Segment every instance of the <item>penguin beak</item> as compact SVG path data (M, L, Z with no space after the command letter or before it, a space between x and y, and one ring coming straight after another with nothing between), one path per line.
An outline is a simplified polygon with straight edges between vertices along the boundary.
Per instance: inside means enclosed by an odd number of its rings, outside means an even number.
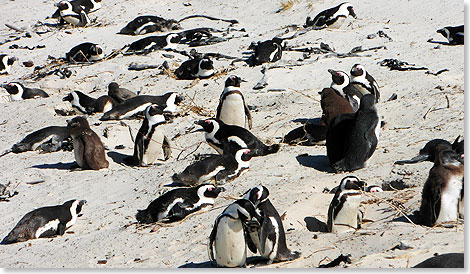
M79 203L80 206L82 206L88 202L85 200L80 200Z
M422 162L428 160L430 156L429 154L421 154L417 156L416 156L409 160L403 160L397 161L393 164L403 165L404 164L410 164Z
M62 101L72 101L73 99L72 95L70 94L69 94L63 98Z
M337 72L336 71L332 69L328 69L328 71L332 76L336 76L337 74Z

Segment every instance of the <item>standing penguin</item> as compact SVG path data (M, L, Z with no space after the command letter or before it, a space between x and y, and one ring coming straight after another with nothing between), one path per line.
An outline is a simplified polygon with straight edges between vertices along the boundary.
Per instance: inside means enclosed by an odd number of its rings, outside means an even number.
M171 147L168 138L164 135L162 130L158 126L166 122L162 107L156 104L152 104L145 109L145 117L135 139L134 154L124 159L126 164L131 165L146 166L155 164L157 159L167 161L171 155Z
M448 26L437 30L437 33L439 33L443 35L449 42L449 44L454 45L464 45L464 25L459 25L461 26L454 26L456 27Z
M371 94L366 94L361 99L360 109L355 113L342 114L334 118L329 124L326 138L327 156L331 166L336 172L353 171L365 167L365 162L371 157L375 150L378 142L380 129L380 121L375 102L375 97Z
M89 42L85 42L74 47L68 52L66 54L66 60L71 63L75 63L92 62L101 60L104 56L104 52L102 48L98 45L94 43Z
M133 97L137 96L137 94L125 88L123 88L119 87L119 84L115 82L111 82L108 86L108 95L114 99L117 103L121 103L126 100Z
M9 74L12 66L14 63L14 62L18 60L16 57L11 57L6 54L0 54L0 75L5 74Z
M235 125L249 129L252 129L252 118L249 109L241 92L240 86L241 78L233 75L228 77L225 83L225 87L221 95L219 100L219 104L217 108L216 118L221 120L226 124L231 125Z
M176 49L178 44L181 39L181 35L174 33L169 33L162 36L148 36L132 43L128 46L127 52L141 53L146 54L152 51L157 50Z
M215 72L212 60L210 60L208 56L203 58L199 57L195 57L184 62L174 72L178 79L185 80L193 80L197 78L202 79L206 79L211 77Z
M267 188L263 186L258 186L249 190L244 197L244 199L250 200L255 206L261 217L260 227L252 229L249 232L250 240L253 242L248 244L248 246L253 253L259 252L262 257L268 259L267 265L276 262L295 260L300 257L301 253L297 251L292 252L287 248L285 233L280 215L279 214L268 198L269 192Z
M35 88L28 88L21 84L17 82L11 82L8 84L3 86L7 91L10 95L11 100L13 101L17 101L26 99L39 98L39 97L46 98L50 96L46 93L46 92L41 89Z
M362 96L361 92L359 91L351 84L349 76L345 72L341 71L336 71L328 68L328 72L332 75L332 82L330 86L333 89L340 95L348 100L352 107L354 111L358 111L357 110L359 106L359 101Z
M9 234L4 238L0 244L11 244L19 242L23 242L32 239L36 239L42 237L50 237L64 234L66 230L76 222L78 215L81 211L82 207L86 202L85 200L70 200L61 205L44 207L36 209L28 213L20 220Z
M82 27L90 23L91 21L87 15L85 11L80 5L72 5L69 1L63 0L56 4L56 5L60 11L60 17L66 22L78 27Z
M247 245L247 240L248 234L247 227L258 227L260 218L252 202L246 199L239 199L227 207L216 219L210 236L208 250L209 248L209 257L212 263L215 263L219 266L224 267L246 267Z
M365 182L360 180L354 176L347 176L342 179L338 188L337 189L328 209L328 220L327 222L328 232L341 232L346 231L352 228L356 229L360 227L360 223L358 223L359 209L360 201L361 203L362 192L365 186Z
M138 222L147 224L165 220L172 222L184 219L188 215L197 211L207 206L213 205L220 192L224 191L225 189L221 187L217 187L211 184L203 184L198 186L189 188L177 188L169 191L152 201L145 210L138 210L136 217Z
M260 43L259 41L257 44L252 43L248 49L254 49L254 52L250 59L253 66L260 65L264 63L275 62L281 59L282 55L282 38L272 38L274 39L264 41Z
M319 93L321 96L320 102L322 110L322 114L321 119L322 124L326 126L337 116L344 113L355 113L351 105L347 99L339 95L334 89L330 88L325 88Z
M88 122L84 117L77 116L71 120L67 121L71 136L73 140L73 147L75 159L79 167L83 169L89 169L98 170L103 168L107 168L109 164L106 158L103 145L98 135L94 131L90 129Z
M352 16L353 18L357 18L355 12L351 3L345 2L337 6L323 11L316 15L312 21L310 16L307 17L305 27L312 27L317 30L325 28L340 28L348 15Z
M369 94L367 93L373 94L376 98L376 103L379 102L380 96L379 87L375 79L365 70L364 66L359 64L354 64L350 71L351 77L351 83L362 95Z

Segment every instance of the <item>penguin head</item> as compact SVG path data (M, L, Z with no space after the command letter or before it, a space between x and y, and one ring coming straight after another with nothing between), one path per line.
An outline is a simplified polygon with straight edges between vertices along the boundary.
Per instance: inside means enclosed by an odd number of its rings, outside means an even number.
M354 66L352 67L350 72L351 76L356 77L360 77L358 76L364 75L365 70L363 66L359 64L354 64L356 65L352 65Z
M155 125L163 123L167 122L166 121L166 119L164 115L163 116L163 111L162 107L156 104L152 104L147 107L145 111L145 116L148 121L150 125Z
M464 140L463 140L459 142L460 136L461 135L459 135L452 144L452 149L457 152L457 153L461 155L461 157L464 157Z
M66 10L70 9L71 11L72 7L72 6L70 2L68 1L61 1L55 5L57 6L59 10Z
M380 186L374 185L369 186L365 187L365 191L368 192L372 192L370 193L377 192L383 192L383 190Z
M78 129L89 128L89 124L86 118L81 116L78 116L70 120L67 120L67 126L71 131L71 136L72 134L72 130Z
M115 91L119 88L119 84L115 82L111 82L108 86L108 90L111 91Z
M167 41L171 43L179 43L181 41L182 37L182 36L177 33L169 33L167 36Z
M64 203L63 206L70 208L70 212L75 215L77 215L81 212L83 205L84 205L88 202L85 200L79 200L73 199L75 200L70 200Z
M338 189L339 191L350 190L364 190L366 184L365 182L360 180L355 176L347 176L343 178L340 183L340 187Z
M343 4L345 5L348 11L348 15L349 15L356 19L357 17L357 15L356 15L353 7L352 4L348 3Z
M450 37L450 33L448 29L446 28L441 28L442 29L438 29L436 32L441 34L442 35L446 38L449 39Z
M66 101L71 102L74 100L74 93L77 97L78 96L77 91L74 91L70 92L67 96L63 97L62 101Z
M447 141L442 139L434 139L430 141L419 151L418 159L417 157L417 162L428 161L434 162L440 151L445 150L452 149L452 145Z
M242 198L250 201L256 206L268 199L269 194L269 190L264 186L260 185L252 188L243 194L246 195Z
M3 86L10 95L19 95L21 98L22 93L24 89L24 87L22 84L15 82L11 82Z
M332 78L332 82L331 86L336 85L343 87L347 86L349 83L349 78L347 74L345 72L341 71L338 70L338 71L332 69L328 69L328 72L331 74Z
M206 132L210 133L214 131L217 131L220 126L220 123L223 123L219 120L214 118L209 118L211 119L199 120L195 122L195 123L201 126L202 126L203 130Z
M221 192L225 191L225 188L221 187L218 187L212 184L202 184L197 187L198 188L197 193L199 198L216 198L220 193Z
M104 54L103 50L99 45L95 44L93 44L90 48L90 54L95 57L100 57Z
M238 218L243 222L249 221L253 218L259 218L259 216L256 211L254 204L249 200L245 199L239 199L229 206L229 207L233 207L233 212L231 209L231 215L236 218Z
M455 151L451 149L447 149L443 148L444 149L440 150L437 158L435 161L435 165L439 164L444 166L449 169L458 169L462 167L463 169L464 162L460 155L455 152Z
M234 87L240 87L241 79L240 77L233 75L232 75L228 77L225 82L225 87L233 86Z
M211 60L207 57L204 58L199 61L199 69L206 70L210 70L214 69L212 60Z
M7 57L7 61L6 64L10 66L13 65L14 62L18 60L18 58L16 57L11 57L5 56Z
M243 161L244 162L249 162L251 159L253 155L253 154L250 149L246 148L242 148L244 149L239 149L235 154L235 159L239 162Z

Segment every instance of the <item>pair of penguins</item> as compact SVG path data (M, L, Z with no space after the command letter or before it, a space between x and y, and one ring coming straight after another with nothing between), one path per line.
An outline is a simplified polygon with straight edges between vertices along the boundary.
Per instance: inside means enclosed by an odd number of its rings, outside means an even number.
M58 18L61 24L68 23L74 26L81 27L85 26L91 23L91 21L87 14L93 12L101 8L101 0L75 0L71 1L63 0L56 4L55 5L57 8L56 12L52 15L52 18Z

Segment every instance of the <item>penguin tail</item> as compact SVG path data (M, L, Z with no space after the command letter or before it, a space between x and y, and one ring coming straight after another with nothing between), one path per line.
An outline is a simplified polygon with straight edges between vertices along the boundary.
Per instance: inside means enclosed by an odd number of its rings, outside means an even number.
M263 152L263 156L266 155L276 153L279 151L280 147L280 145L278 144L272 144L274 145L266 146Z
M138 210L138 211L135 217L139 223L148 224L154 222L154 221L150 213L146 210Z

